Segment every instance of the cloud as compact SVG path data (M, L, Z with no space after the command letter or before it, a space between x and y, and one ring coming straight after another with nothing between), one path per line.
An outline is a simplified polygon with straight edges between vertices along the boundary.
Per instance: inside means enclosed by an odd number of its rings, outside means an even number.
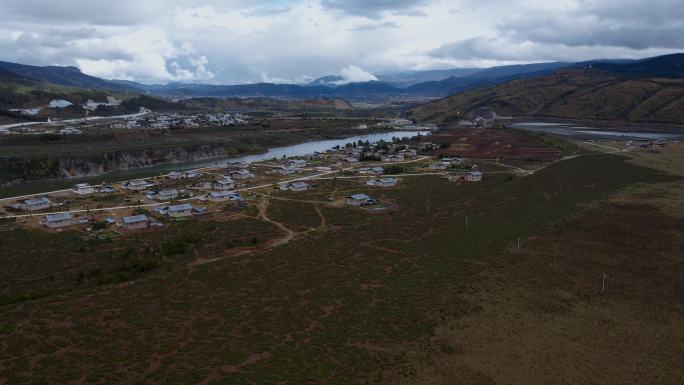
M355 16L359 16L373 19L377 19L387 14L400 14L416 16L422 16L425 14L418 9L429 2L428 0L375 0L371 1L363 0L320 0L323 7L331 9Z
M351 83L360 82L377 81L378 79L372 74L355 65L349 65L342 69L340 75L342 79L333 83L337 85L342 85Z
M3 22L0 26L0 59L36 65L75 65L91 75L148 82L199 81L229 84L269 80L290 83L337 73L343 67L348 73L345 79L371 80L372 73L558 60L573 61L604 57L637 58L684 50L684 8L679 0L621 0L557 0L550 2L535 0L300 0L257 1L251 0L121 0L106 2L87 0L62 0L55 2L40 0L0 1Z
M393 28L401 28L400 24L393 21L384 21L386 22L381 22L365 23L360 25L353 28L353 30L358 32L369 31L373 31L382 29Z
M626 0L618 2L606 0L570 0L551 6L536 6L532 3L520 12L509 15L502 20L491 33L444 44L429 53L434 57L461 60L538 61L545 60L562 60L573 61L600 58L633 58L674 52L684 49L684 8L679 0L660 0L653 2Z

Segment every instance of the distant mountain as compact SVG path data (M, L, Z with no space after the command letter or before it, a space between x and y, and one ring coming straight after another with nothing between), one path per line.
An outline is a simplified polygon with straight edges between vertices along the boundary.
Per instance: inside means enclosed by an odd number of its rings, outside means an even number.
M275 110L279 111L292 110L300 111L305 110L309 111L328 110L350 110L354 108L350 103L342 99L328 99L320 98L314 99L292 100L269 98L227 98L223 99L215 98L195 98L183 100L183 104L188 106L197 108L218 109L243 110L247 111L260 110Z
M629 69L630 78L620 73L593 67L565 69L543 76L518 80L460 93L414 108L410 113L411 117L419 121L444 122L455 122L461 119L470 111L482 106L489 106L495 109L498 114L506 116L527 116L644 122L684 123L684 80L677 79L655 78L643 75L649 73L653 67L649 66L643 69ZM659 67L658 73L674 73L672 69ZM680 65L674 62L674 67Z
M681 53L662 56L624 63L616 62L586 62L594 68L599 69L626 76L647 77L684 78L684 54Z
M475 73L481 70L480 68L457 68L455 69L418 71L377 75L378 80L398 88L406 88L421 83L439 81L454 77L466 77Z
M498 66L480 70L470 75L469 78L476 79L488 79L507 78L520 75L544 72L549 73L564 68L570 67L573 63L559 62L550 62L548 63L540 63L516 65Z
M47 66L43 67L26 65L7 62L0 62L0 68L25 78L67 86L85 88L97 88L106 89L123 90L127 87L115 83L92 76L84 74L76 67Z
M220 85L173 83L162 85L145 85L130 81L106 80L84 74L75 67L59 67L55 66L41 67L4 62L0 62L0 81L35 81L73 87L151 94L175 98L208 97L248 97L253 98L266 97L300 99L335 98L360 101L393 97L442 97L520 79L530 79L548 75L562 69L574 68L581 69L590 67L625 77L652 77L681 78L684 74L684 54L675 54L635 61L613 60L598 60L576 63L556 62L501 66L484 69L464 68L460 69L411 72L381 75L377 81L341 84L342 78L338 76L324 76L305 85L264 83L233 85Z
M327 76L321 77L310 82L305 85L310 86L317 86L336 87L341 84L338 83L344 81L344 77L331 75L332 76Z

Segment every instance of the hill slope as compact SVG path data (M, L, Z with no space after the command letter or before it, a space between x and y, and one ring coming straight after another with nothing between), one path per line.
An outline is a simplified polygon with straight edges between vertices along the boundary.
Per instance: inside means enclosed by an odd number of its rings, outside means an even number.
M0 61L0 69L13 73L22 77L55 84L73 87L123 90L127 88L123 85L114 83L92 76L84 74L76 67L47 66L41 67Z
M593 69L568 69L540 77L514 81L458 94L423 105L411 110L411 117L419 121L453 122L462 118L465 113L480 106L491 106L501 115L546 117L676 123L684 123L684 79L644 78L630 78L614 73Z

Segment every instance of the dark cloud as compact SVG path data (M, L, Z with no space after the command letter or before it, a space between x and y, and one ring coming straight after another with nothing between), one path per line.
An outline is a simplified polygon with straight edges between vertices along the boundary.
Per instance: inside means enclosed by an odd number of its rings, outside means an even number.
M544 60L586 59L586 56L605 57L618 56L622 57L643 56L645 52L651 52L655 50L672 51L684 49L684 6L680 0L655 0L650 2L631 0L577 0L576 7L560 12L556 9L537 9L504 18L491 35L475 37L443 45L430 53L433 57L467 60L533 61Z

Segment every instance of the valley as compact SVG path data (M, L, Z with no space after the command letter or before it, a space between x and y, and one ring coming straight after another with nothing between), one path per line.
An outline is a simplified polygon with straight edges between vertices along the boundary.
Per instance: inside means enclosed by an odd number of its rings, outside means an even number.
M640 60L535 63L482 68L396 72L353 83L333 75L297 83L222 84L183 82L149 84L92 77L74 67L30 66L0 61L0 384L308 384L445 385L640 384L679 385L683 377L684 270L684 128L681 53Z

